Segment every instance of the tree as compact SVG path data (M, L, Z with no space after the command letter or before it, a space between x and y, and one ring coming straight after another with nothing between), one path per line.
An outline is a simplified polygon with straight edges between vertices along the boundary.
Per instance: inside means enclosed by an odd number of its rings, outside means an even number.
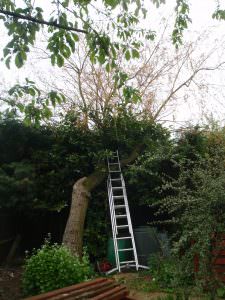
M130 0L122 1L111 0L102 1L99 7L93 5L92 1L76 1L62 0L52 1L50 8L44 6L40 7L35 7L31 0L25 0L21 6L12 0L2 0L0 4L0 14L9 35L12 37L10 42L6 46L4 52L6 63L9 66L12 57L15 57L15 62L18 67L22 67L27 58L28 53L35 42L37 34L44 25L48 28L49 38L46 48L50 50L52 64L63 65L65 59L69 58L73 52L81 34L85 36L89 50L89 55L93 60L97 60L102 64L106 63L109 69L109 65L114 68L117 57L117 51L121 49L128 61L132 56L135 57L136 53L140 46L140 36L149 39L154 39L154 33L150 30L143 30L140 25L141 17L145 18L148 13L143 2ZM175 11L175 23L172 38L174 44L178 45L182 43L182 38L183 32L191 20L189 16L189 1L185 0L176 0ZM219 4L216 0L217 6L212 18L221 19L225 19L225 11L221 9ZM165 3L165 0L151 0L157 7L161 4ZM104 20L104 25L95 18L96 13L102 16ZM52 16L47 20L45 20L46 13ZM113 35L109 34L113 31ZM138 38L138 42L134 41Z
M207 42L211 36L211 32L204 32L193 41L185 44L177 50L173 49L168 50L169 41L166 37L168 33L167 25L165 22L161 37L150 43L147 43L139 49L140 57L135 61L131 62L127 62L122 53L118 53L118 66L127 83L127 87L132 87L133 90L137 91L138 97L128 93L123 94L123 87L118 87L113 80L117 74L117 70L112 69L108 71L100 64L92 62L89 58L88 53L88 49L84 41L80 41L79 45L70 59L66 60L64 66L60 69L54 70L44 76L40 74L39 79L44 87L41 89L48 91L49 88L57 91L65 96L67 100L63 105L63 110L66 111L72 109L80 113L80 120L84 127L93 124L101 126L107 121L108 112L114 111L115 115L119 105L126 105L134 111L145 116L146 119L163 122L167 121L175 111L177 107L190 99L198 105L205 106L207 99L206 94L211 91L210 83L211 78L217 70L222 70L224 63L223 58L215 60L218 50L223 50L223 43L219 42L215 42L211 48L200 50L203 43ZM50 56L45 50L37 49L38 57L46 58ZM58 111L62 112L62 106ZM194 101L196 97L198 101ZM38 74L38 67L36 71Z
M78 232L69 237L67 244L75 253L82 252L83 224L88 206L94 201L98 207L97 218L103 213L105 216L106 192L104 182L101 187L102 191L101 195L94 193L86 202L86 193L92 190L92 186L101 182L106 175L104 161L107 149L111 150L116 143L124 157L128 156L133 150L133 156L129 156L131 160L135 158L136 152L140 151L142 147L151 150L153 146L167 140L167 133L161 126L141 120L137 120L133 115L120 114L117 119L117 133L115 129L115 120L111 119L106 128L102 129L97 128L83 129L80 125L75 113L71 112L66 118L59 123L46 126L27 126L19 121L11 120L6 120L0 123L0 138L1 144L0 167L0 208L23 216L43 214L49 211L60 211L70 204L72 186L75 184L70 215L76 214L71 220L72 224L68 225L69 229L79 228ZM80 195L76 187L80 181L84 181L84 187L81 185L85 193ZM88 229L94 231L93 225L95 221L91 220ZM77 238L76 246L70 242ZM124 163L130 162L123 159ZM15 147L19 150L14 152ZM89 245L94 242L88 241ZM92 256L94 251L91 251Z
M101 64L105 66L106 70L115 69L116 73L113 79L117 88L122 88L122 92L125 99L140 99L139 91L131 86L127 85L128 76L118 68L118 52L122 53L128 61L132 58L138 58L140 47L144 39L154 40L155 33L150 30L144 30L140 25L141 16L146 17L147 11L142 2L129 0L121 1L110 0L103 1L100 8L93 5L92 1L53 1L50 10L48 14L52 16L49 20L45 21L46 8L42 7L34 7L30 0L24 0L24 6L17 6L15 2L10 0L1 0L0 5L0 16L3 21L8 33L12 38L6 46L4 50L4 59L8 67L13 57L18 68L22 67L27 58L27 55L37 39L37 34L43 26L47 26L49 37L46 47L51 53L51 61L53 65L57 64L61 68L64 64L64 60L69 58L76 48L76 44L79 40L79 35L84 34L88 48L88 54L93 64L97 61ZM81 178L74 187L73 200L71 214L68 220L68 225L66 229L64 239L73 251L80 254L81 250L82 230L90 192L102 181L105 176L104 168L100 163L95 172L85 178ZM175 10L176 14L175 27L173 31L173 42L178 46L182 41L182 35L190 20L188 15L189 11L188 1L184 0L177 0ZM127 159L122 162L124 165L135 160L143 147L143 142L134 145L130 155ZM104 17L104 24L98 22L91 12L96 11ZM214 17L219 18L225 18L223 10L218 7ZM142 119L138 128L142 134L138 137L143 138L146 131L142 129ZM158 6L166 1L163 0L153 0L153 3ZM73 219L74 210L80 209L77 219ZM111 125L115 123L112 113L108 114L112 121ZM106 132L108 128L108 124L102 129ZM31 93L27 88L24 93ZM32 106L28 112L28 114L32 112ZM128 118L129 122L133 118L129 116ZM147 126L152 126L151 121Z
M85 176L76 181L73 187L72 200L69 216L64 234L63 241L73 252L80 255L82 251L84 223L90 199L91 193L106 177L107 171L104 160L107 154L110 155L111 151L115 151L117 146L119 148L125 158L121 159L121 166L123 167L134 162L135 160L145 148L151 148L153 143L158 143L162 140L167 139L166 131L158 125L152 122L147 121L143 119L137 119L131 112L122 111L116 118L110 115L109 123L98 129L104 139L103 147L109 151L105 151L95 152L94 155L100 159L95 165L94 171L87 176ZM156 135L159 138L154 142L153 142ZM115 121L116 123L116 129L115 126Z
M104 149L116 150L112 145L119 145L120 150L127 154L132 153L132 158L130 162L137 158L146 146L141 140L149 140L149 135L144 128L148 125L151 131L152 124L159 119L167 106L171 104L179 91L191 84L197 74L203 71L212 70L220 67L223 62L214 67L207 67L207 60L217 47L194 61L193 56L199 43L188 44L173 57L166 55L162 37L152 49L140 50L144 61L140 60L133 66L129 68L121 54L120 58L121 74L127 78L127 82L131 81L135 89L141 92L142 102L135 101L135 97L130 98L128 93L124 95L123 90L114 84L113 77L118 73L112 69L109 73L99 64L94 64L89 58L84 45L79 47L75 52L75 56L66 61L62 71L58 75L65 84L60 84L66 88L58 89L59 95L64 95L64 99L70 99L62 103L67 113L76 113L76 126L88 134L91 129L97 130L104 139ZM91 192L99 185L106 176L104 160L95 163L96 170L88 176L83 176L77 180L74 186L71 209L71 214L68 221L63 241L74 251L78 253L82 252L83 229L90 196ZM11 90L12 96L16 96L14 103L19 103L20 112L28 111L23 101L23 94L31 96L30 91L35 91L33 109L28 110L33 114L27 120L40 120L39 111L37 105L42 103L42 99L49 98L49 92L44 96L28 83L23 88L17 86ZM140 130L135 138L136 145L132 137L128 138L126 128L134 132L136 125ZM158 103L154 100L157 94L162 95L161 90L163 86L167 88L164 98ZM90 153L104 157L107 153L94 147ZM119 140L123 140L125 135L133 147L126 149ZM52 105L57 94L52 92L54 97L50 98ZM57 91L57 86L50 87ZM45 89L49 90L48 84ZM183 73L187 74L185 79ZM28 109L30 105L28 101ZM61 105L59 111L61 112Z
M224 202L224 184L225 180L224 173L225 145L224 128L215 128L212 130L205 128L201 130L197 128L192 128L183 133L175 149L176 154L173 158L173 163L177 170L176 176L164 177L164 182L161 187L161 191L163 198L155 202L152 206L157 207L157 213L158 217L163 224L173 224L172 246L173 252L179 263L179 268L178 277L180 286L184 288L189 288L194 283L211 294L211 299L215 298L216 290L219 285L220 275L215 267L215 263L221 254L221 250L224 237L224 221L225 217Z

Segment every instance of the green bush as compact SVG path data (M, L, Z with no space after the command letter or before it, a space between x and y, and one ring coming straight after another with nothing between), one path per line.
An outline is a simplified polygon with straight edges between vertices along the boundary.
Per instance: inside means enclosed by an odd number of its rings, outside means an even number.
M149 267L152 278L160 288L174 288L177 286L176 277L177 270L175 261L170 257L170 258L161 257L160 255L151 255L149 259Z
M72 255L68 249L65 246L56 244L51 245L47 239L43 246L39 249L34 251L32 255L26 259L25 264L25 268L22 281L24 296L33 295L42 293L74 284L87 280L93 276L93 271L90 265L88 257L85 252L81 259Z

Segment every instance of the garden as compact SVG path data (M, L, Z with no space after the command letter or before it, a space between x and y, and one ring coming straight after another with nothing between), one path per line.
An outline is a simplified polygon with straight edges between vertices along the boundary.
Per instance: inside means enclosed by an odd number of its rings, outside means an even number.
M129 297L114 299L158 300L219 299L225 298L225 138L223 94L224 86L224 36L221 32L221 25L225 19L225 11L217 0L214 12L209 9L212 16L212 27L196 32L195 21L204 22L197 14L197 1L175 0L171 8L169 1L152 0L149 8L145 1L116 0L98 1L49 1L49 6L40 1L25 0L21 1L0 0L0 27L2 31L2 52L0 86L0 300L17 300L80 284L88 285L94 280L117 287L121 285L130 292ZM128 233L119 236L118 231L126 229ZM127 221L125 225L120 221L125 217ZM126 263L120 270L120 262ZM70 297L65 293L62 299ZM134 255L134 261L130 254L130 250Z
M81 256L73 255L66 243L62 246L63 232L68 217L73 181L94 172L97 164L103 165L105 158L105 143L113 145L121 131L119 148L126 158L139 140L146 145L144 150L133 163L123 168L133 224L134 227L149 225L169 234L169 252L164 250L163 242L155 253L149 253L148 262L149 270L136 272L130 269L120 275L116 274L109 275L137 292L156 293L157 297L209 297L213 298L224 295L223 283L225 267L223 263L224 227L225 210L223 205L225 184L224 166L225 150L225 130L218 127L201 129L197 127L189 129L175 138L171 138L169 132L163 127L144 120L138 120L123 113L117 118L117 136L106 134L113 131L110 124L105 132L92 129L87 132L76 126L76 116L70 115L63 121L56 125L35 127L23 125L19 120L6 119L0 124L1 152L1 182L0 199L8 199L1 202L1 229L1 240L6 242L1 245L2 272L5 268L7 280L15 280L18 271L22 273L20 284L23 295L35 295L100 276L104 276L104 270L98 268L107 258L107 245L111 230L106 184L104 179L92 193L84 226L82 252ZM6 291L1 287L2 298ZM14 152L15 145L20 151Z

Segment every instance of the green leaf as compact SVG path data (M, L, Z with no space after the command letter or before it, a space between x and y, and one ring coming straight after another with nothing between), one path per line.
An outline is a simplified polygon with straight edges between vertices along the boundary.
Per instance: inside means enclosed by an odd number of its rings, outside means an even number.
M106 65L106 70L109 74L111 67L110 69L110 64L108 62Z
M132 49L132 57L135 58L139 58L140 56L139 52L135 49Z
M5 63L8 69L10 69L11 56L10 56L6 59Z
M24 112L24 105L22 103L18 103L17 106L19 108L20 112Z
M6 48L3 49L3 54L5 58L9 53L10 55L11 50L10 49L6 47Z
M93 63L97 62L96 61L96 56L95 52L91 52L90 57L90 61Z
M70 34L68 33L64 36L66 36L66 40L70 47L73 53L75 50L75 43Z
M74 40L74 41L78 42L79 40L79 36L78 35L73 33L72 35Z
M70 48L65 45L64 46L64 47L62 51L61 52L61 53L63 57L68 59L70 57L71 53Z
M118 4L118 1L116 0L105 0L105 4L109 6L114 9Z
M15 58L15 65L19 68L21 68L23 65L23 59L20 52L18 52Z
M55 61L56 57L53 53L51 56L51 63L54 67L55 64Z
M33 88L29 88L28 91L31 96L35 96L35 90Z
M128 49L125 53L125 57L127 61L128 60L129 61L131 57L130 51Z
M64 63L64 61L63 57L59 54L55 57L57 58L57 63L58 67L62 67Z
M101 52L98 57L98 61L102 64L106 63L105 62L105 57L104 53Z

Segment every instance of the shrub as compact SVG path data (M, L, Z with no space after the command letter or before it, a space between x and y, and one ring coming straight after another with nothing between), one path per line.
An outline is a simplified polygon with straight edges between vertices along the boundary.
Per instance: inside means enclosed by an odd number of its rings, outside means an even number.
M26 258L25 264L25 268L22 281L23 289L25 296L31 295L35 295L81 282L87 280L93 276L93 272L89 262L86 252L80 260L78 257L72 255L68 249L63 245L54 244L52 246L47 239L43 246L39 249L34 251L32 255L28 258Z
M153 279L159 287L164 288L173 288L177 286L176 278L177 268L176 264L172 257L168 258L164 257L162 257L159 255L151 255L149 259L149 265L150 273Z

